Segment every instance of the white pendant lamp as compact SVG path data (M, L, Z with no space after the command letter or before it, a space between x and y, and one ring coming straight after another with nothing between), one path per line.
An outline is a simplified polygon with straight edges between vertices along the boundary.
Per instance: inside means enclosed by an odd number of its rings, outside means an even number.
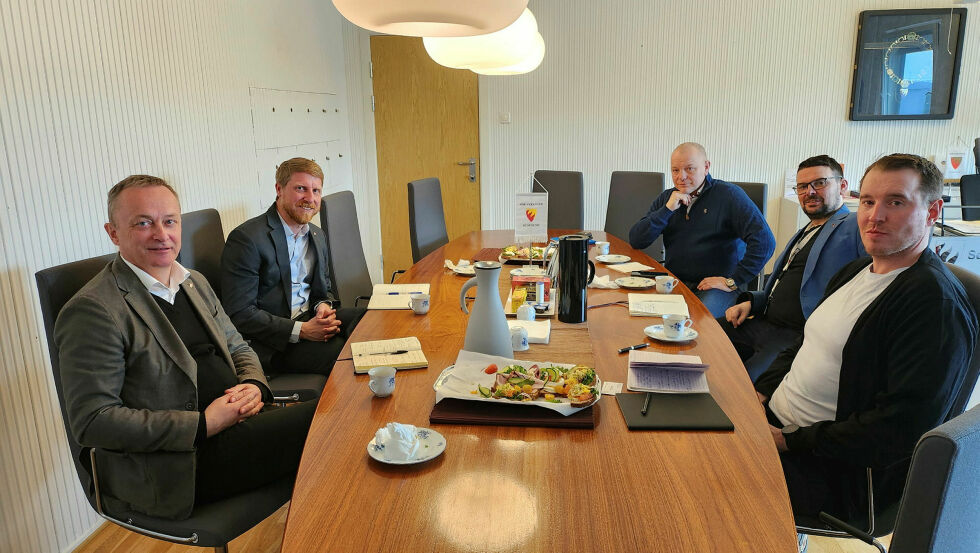
M495 32L513 23L527 6L528 0L333 0L334 5L343 16L356 25L369 30L394 35L440 37L459 37L479 35Z
M525 59L518 63L513 65L494 68L490 68L480 69L476 68L472 69L473 72L484 75L513 75L529 73L537 68L543 61L545 54L545 44L542 36L536 32L536 40L533 49Z
M537 31L537 22L530 10L525 9L516 21L502 30L484 35L468 37L423 37L423 43L426 51L434 61L447 67L461 69L490 69L511 66L522 62L538 47L537 42L541 40L543 48L543 41Z

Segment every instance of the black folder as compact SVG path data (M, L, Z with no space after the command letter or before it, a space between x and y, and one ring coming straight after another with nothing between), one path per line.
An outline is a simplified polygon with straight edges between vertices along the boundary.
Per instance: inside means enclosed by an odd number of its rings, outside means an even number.
M620 393L615 396L630 430L690 430L733 431L734 426L709 393L680 394L658 393L650 393L651 397L646 415L641 414L647 393Z

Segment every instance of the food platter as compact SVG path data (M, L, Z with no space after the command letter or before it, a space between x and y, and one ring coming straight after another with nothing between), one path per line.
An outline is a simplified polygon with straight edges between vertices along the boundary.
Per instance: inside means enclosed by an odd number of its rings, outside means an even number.
M502 263L543 263L546 247L532 246L525 246L509 245L502 249L498 259Z
M436 403L448 397L462 400L544 407L567 416L593 405L601 398L601 380L592 367L562 363L517 360L465 351L460 351L455 364L448 367L439 375L433 386L436 393Z

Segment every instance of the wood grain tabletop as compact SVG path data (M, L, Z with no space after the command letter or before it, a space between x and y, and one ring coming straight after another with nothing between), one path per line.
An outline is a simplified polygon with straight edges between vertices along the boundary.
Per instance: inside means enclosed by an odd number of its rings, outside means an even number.
M734 424L735 432L629 432L613 396L604 396L598 403L595 430L492 426L430 425L447 438L446 451L425 464L400 466L382 464L368 457L366 447L377 429L392 421L426 427L436 397L431 385L442 370L453 363L464 341L467 317L459 308L459 292L466 279L444 268L443 259L470 259L479 251L511 244L513 231L481 231L459 238L420 261L399 278L398 283L431 282L431 307L428 315L416 315L410 310L367 312L350 341L417 336L429 361L429 368L398 371L394 395L376 399L368 388L368 375L354 375L351 361L338 361L323 393L306 444L288 516L282 551L289 553L318 551L505 552L572 551L593 552L796 551L796 542L791 509L776 450L764 416L744 367L719 326L692 293L680 285L675 293L685 294L699 338L686 344L666 344L644 337L643 328L660 322L659 318L629 317L627 307L615 305L588 310L588 322L573 326L553 319L553 332L562 331L561 348L533 344L521 358L562 362L570 340L580 335L603 381L626 382L627 356L616 353L620 347L648 341L648 351L696 354L710 365L707 375L712 395ZM593 231L594 236L611 242L611 250L662 270L661 266L616 237ZM626 299L627 290L589 290L589 305ZM624 276L596 261L596 275ZM499 278L503 298L509 285L508 264ZM351 357L348 345L340 357Z

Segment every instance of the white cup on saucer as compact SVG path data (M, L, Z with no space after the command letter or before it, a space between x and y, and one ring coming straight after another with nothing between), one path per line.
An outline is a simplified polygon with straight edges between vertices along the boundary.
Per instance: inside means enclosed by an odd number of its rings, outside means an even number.
M610 243L607 241L596 241L595 244L598 255L608 255L610 250Z
M684 336L685 330L693 325L693 321L684 315L672 314L670 315L665 315L663 318L664 323L663 328L664 335L668 338L676 339Z
M515 351L525 351L529 349L528 332L526 328L522 326L515 326L510 329L512 344L512 349Z
M678 282L676 278L666 275L655 276L656 288L657 293L667 294L671 293Z
M417 293L410 296L409 305L415 314L425 314L429 311L430 301L430 294Z
M372 367L368 372L370 379L368 383L369 389L378 397L387 397L391 395L395 388L395 377L396 369L388 366Z

